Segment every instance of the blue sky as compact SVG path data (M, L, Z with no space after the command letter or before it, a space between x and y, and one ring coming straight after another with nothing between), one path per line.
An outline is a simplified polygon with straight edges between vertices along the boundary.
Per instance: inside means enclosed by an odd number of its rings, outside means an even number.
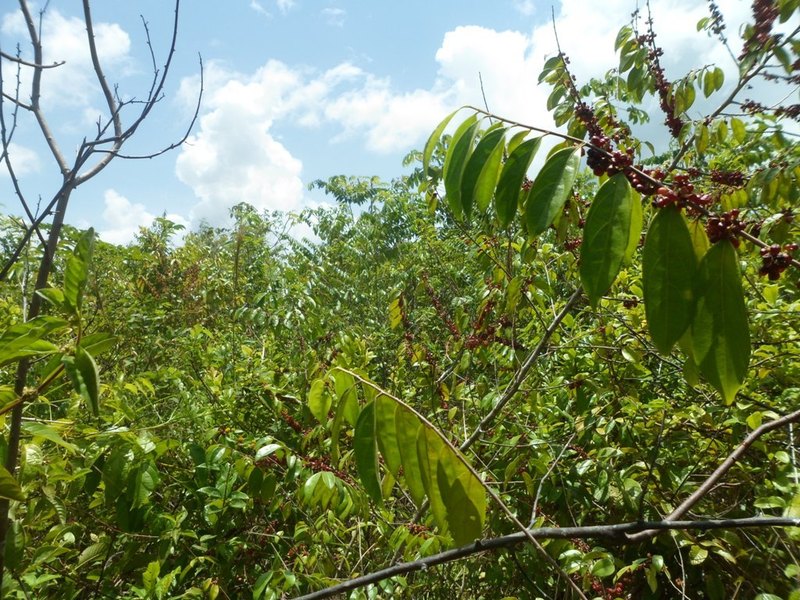
M74 194L67 221L78 226L95 226L107 241L124 243L161 213L191 227L203 220L222 226L230 206L244 200L262 209L298 210L326 201L318 192L307 191L308 182L337 174L395 176L403 173L402 158L410 149L420 148L431 129L447 112L464 103L481 104L478 72L483 78L490 108L505 116L548 127L552 122L544 107L548 90L535 84L543 61L556 52L549 3L530 0L455 0L387 2L359 0L183 0L176 58L164 99L127 150L147 153L180 138L192 112L198 84L198 53L205 63L206 90L200 117L187 146L150 161L117 161ZM45 74L43 105L56 137L66 154L93 130L102 101L92 84L78 2L51 0L42 22L46 61L65 60L66 64ZM159 63L165 58L171 25L172 3L167 0L139 0L120 2L96 1L94 14L101 58L110 78L124 98L145 95L151 73L140 14L147 20ZM613 39L636 5L635 0L560 0L553 4L560 39L578 77L598 75L614 66ZM652 0L660 43L667 49L666 66L671 77L681 76L687 68L715 62L730 72L732 63L726 52L694 27L707 12L705 0ZM58 186L58 174L33 120L22 114L12 153L28 199L48 198ZM6 3L0 11L0 47L12 53L19 42L24 56L31 56L16 3ZM733 32L749 12L749 1L729 0L719 2ZM0 211L20 214L6 172L0 172ZM7 62L2 73L7 87L15 74Z

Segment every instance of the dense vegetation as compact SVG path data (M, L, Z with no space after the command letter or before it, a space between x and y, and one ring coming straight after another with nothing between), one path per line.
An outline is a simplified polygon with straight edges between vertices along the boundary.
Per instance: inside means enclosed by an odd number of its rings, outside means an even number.
M753 23L744 29L738 81L724 90L724 72L711 64L667 82L651 22L635 20L618 35L619 68L584 85L573 80L565 54L547 60L540 81L554 89L548 103L565 134L550 134L471 107L447 118L422 150L409 155L410 174L390 182L343 176L316 182L336 204L299 215L260 214L244 202L233 208L229 227L202 226L175 243L180 226L161 217L123 248L64 225L40 315L26 321L44 247L21 219L5 216L0 223L0 255L9 267L0 286L0 413L23 407L19 468L0 470L0 496L12 499L2 594L10 598L275 598L300 596L398 563L431 557L463 545L463 560L406 569L353 590L350 597L515 598L799 598L799 537L800 489L793 424L800 419L800 298L795 250L800 150L782 121L797 116L796 105L764 106L741 97L759 77L796 89L800 41L772 30L794 18L798 2L755 2ZM646 100L655 98L673 140L657 156L635 134ZM714 6L698 27L727 45L721 16ZM315 241L299 241L285 233L294 218L313 228ZM699 95L720 100L708 114L693 118L690 110ZM17 451L5 436L0 449L5 457ZM751 517L778 517L773 528ZM585 528L628 523L627 530ZM19 388L19 364L30 370Z

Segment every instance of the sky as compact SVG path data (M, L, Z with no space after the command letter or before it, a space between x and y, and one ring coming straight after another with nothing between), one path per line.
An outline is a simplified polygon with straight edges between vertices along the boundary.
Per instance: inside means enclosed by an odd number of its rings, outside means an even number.
M464 104L482 105L481 78L489 108L502 116L549 128L553 122L545 107L549 89L536 83L544 61L557 53L554 28L579 80L602 74L616 65L613 46L618 29L629 22L636 0L491 0L452 0L388 2L377 0L182 0L180 6L179 31L175 57L162 99L126 148L126 153L151 153L180 139L191 119L199 89L199 55L204 65L204 93L198 121L184 146L151 160L114 160L106 170L74 192L66 221L78 227L94 226L106 242L125 244L161 214L192 229L202 222L223 227L230 207L244 200L261 210L297 211L329 201L319 190L308 190L309 182L339 174L383 177L387 180L407 172L401 160L409 151L421 148L430 132L447 113ZM44 73L42 106L56 140L66 156L95 131L104 104L92 73L78 1L50 0L41 22L45 62L66 61ZM146 97L152 69L143 22L147 24L159 69L165 60L171 34L174 5L170 0L94 1L94 19L99 55L108 79L124 100ZM680 77L690 68L716 63L729 73L720 96L732 84L734 64L727 52L694 25L708 13L706 0L652 0L651 4L668 78ZM29 203L47 202L59 185L59 173L34 119L22 111L10 153ZM4 2L0 10L0 50L32 57L18 3ZM742 0L718 1L732 33L749 15L750 3ZM5 168L0 169L0 212L22 214ZM15 84L16 67L3 60L4 89ZM656 116L652 135L666 139ZM31 75L23 68L21 98ZM45 4L32 5L37 13Z

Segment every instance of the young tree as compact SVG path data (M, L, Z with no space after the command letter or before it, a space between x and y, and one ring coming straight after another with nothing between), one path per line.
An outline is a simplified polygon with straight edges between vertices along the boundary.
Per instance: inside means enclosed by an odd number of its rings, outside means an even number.
M2 582L8 525L9 499L21 499L21 493L13 478L17 465L23 412L36 404L37 397L65 370L91 407L97 404L97 374L90 348L82 337L81 302L92 252L93 236L91 232L80 239L65 265L63 290L45 292L54 264L71 196L77 188L99 174L115 159L152 158L177 147L185 140L197 116L196 111L183 138L145 156L125 155L124 148L163 97L176 47L180 1L175 0L172 35L163 65L157 68L146 24L145 29L153 61L153 73L150 86L143 98L123 100L114 86L107 79L98 51L90 0L83 0L82 5L86 36L86 49L90 56L95 86L105 102L106 115L97 122L96 131L86 137L71 157L62 147L42 106L43 80L45 71L62 68L63 62L45 64L42 26L47 4L35 15L28 0L19 0L19 8L27 30L31 52L0 52L0 138L3 162L27 221L16 245L0 271L0 280L4 279L26 249L32 236L36 236L43 249L24 323L10 328L3 337L2 363L19 363L12 392L4 396L2 413L11 412L5 466L0 472L4 487L0 504L0 586ZM49 195L50 199L38 213L33 211L30 192L24 189L16 173L12 141L22 118L35 121L61 175L61 184ZM56 366L42 379L31 380L29 356L53 355ZM68 351L61 350L43 338L71 328L74 336ZM64 318L39 317L44 300L49 301ZM16 85L6 79L16 69ZM29 89L22 84L29 81Z

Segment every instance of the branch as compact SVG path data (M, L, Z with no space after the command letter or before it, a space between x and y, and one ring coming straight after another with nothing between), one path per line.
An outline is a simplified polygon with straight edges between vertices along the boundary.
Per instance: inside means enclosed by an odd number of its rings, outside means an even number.
M300 596L295 600L313 600L325 598L367 586L389 578L458 560L477 554L511 547L525 542L531 537L538 539L604 539L626 543L633 537L628 534L650 530L688 530L703 531L721 529L761 528L772 527L800 527L800 518L768 517L753 517L737 519L686 521L668 520L649 522L633 522L617 524L576 527L553 527L530 529L525 533L519 532L499 537L479 540L471 544L417 560L398 564L333 586L319 591Z
M696 504L705 497L718 482L730 469L752 444L765 434L788 424L800 420L800 409L784 416L764 424L750 433L745 439L703 483L671 513L664 518L664 522L675 522L683 516ZM650 538L658 532L656 528L641 531L627 537L629 542L637 542Z
M25 66L31 67L37 69L49 69L59 67L65 64L66 61L55 62L48 65L40 64L33 62L26 61L19 57L0 51L0 57L5 59L19 64Z

